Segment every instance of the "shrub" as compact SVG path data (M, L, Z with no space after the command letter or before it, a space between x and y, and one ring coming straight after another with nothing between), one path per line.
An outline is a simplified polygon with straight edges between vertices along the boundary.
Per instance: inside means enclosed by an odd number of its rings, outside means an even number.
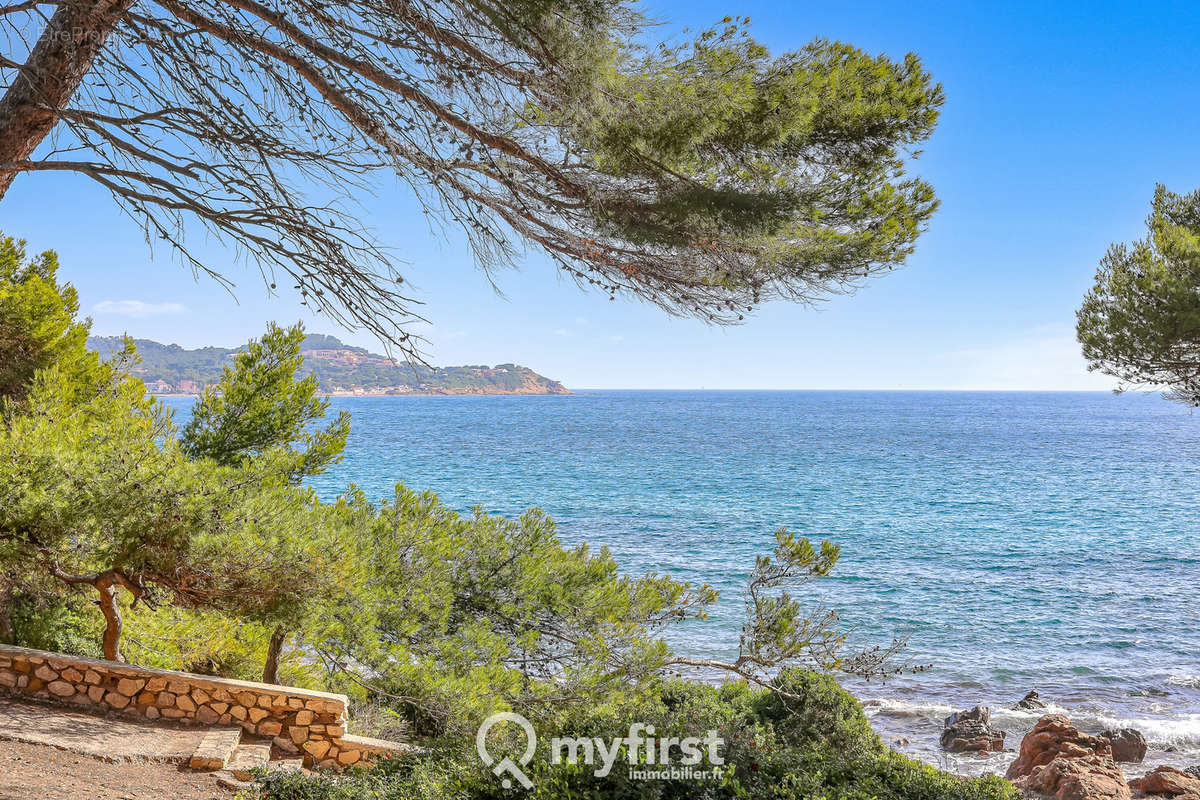
M667 683L651 698L553 714L527 712L539 734L537 755L524 769L534 785L532 790L508 789L479 761L472 739L434 741L423 755L340 776L272 775L258 786L260 800L498 800L527 797L537 800L734 800L1013 800L1017 795L1011 784L998 778L964 780L888 750L870 727L858 703L830 677L796 670L782 676L789 692L804 698L803 702L788 701L738 682L715 686L677 681ZM724 742L725 772L715 780L632 780L624 754L606 777L596 777L593 766L550 763L549 741L554 735L611 738L627 735L631 721L655 726L655 736L701 736L712 728ZM503 755L505 744L503 732L495 743L489 737L489 752Z
M43 593L22 593L14 594L10 610L13 632L13 644L30 648L71 654L86 657L103 657L98 643L99 626L89 603L80 596L61 596Z

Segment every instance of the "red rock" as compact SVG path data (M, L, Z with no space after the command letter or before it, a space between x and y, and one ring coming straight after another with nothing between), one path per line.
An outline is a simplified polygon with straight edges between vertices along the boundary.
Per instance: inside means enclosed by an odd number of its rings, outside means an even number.
M1045 795L1053 796L1054 800L1130 800L1132 793L1121 771L1111 757L1092 754L1075 758L1057 757L1047 765L1036 767L1032 773L1017 784L1023 789Z
M1133 794L1120 769L1113 760L1111 744L1107 739L1082 733L1072 725L1067 717L1060 715L1045 715L1022 741L1017 759L1013 762L1005 776L1018 787L1028 792L1049 796L1057 800L1130 800Z
M1143 777L1129 782L1130 788L1149 794L1170 797L1176 797L1189 794L1200 795L1200 778L1169 766L1159 766Z
M1012 780L1030 775L1035 767L1046 765L1061 755L1067 758L1076 758L1091 754L1112 757L1111 745L1106 739L1082 733L1072 725L1066 715L1050 714L1042 717L1022 740L1017 758L1009 767L1005 777Z

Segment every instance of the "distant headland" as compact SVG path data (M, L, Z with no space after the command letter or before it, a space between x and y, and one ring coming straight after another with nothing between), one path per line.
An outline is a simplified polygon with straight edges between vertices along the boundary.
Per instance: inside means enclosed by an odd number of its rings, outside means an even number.
M514 364L431 367L398 363L386 356L372 353L363 348L351 346L330 335L309 334L302 345L305 365L319 380L322 392L337 396L464 395L554 395L571 393L560 383L545 377L526 367ZM207 347L191 350L146 339L134 339L141 361L132 370L153 393L195 395L219 379L223 368L241 348ZM93 337L88 338L88 348L105 356L122 349L122 337Z

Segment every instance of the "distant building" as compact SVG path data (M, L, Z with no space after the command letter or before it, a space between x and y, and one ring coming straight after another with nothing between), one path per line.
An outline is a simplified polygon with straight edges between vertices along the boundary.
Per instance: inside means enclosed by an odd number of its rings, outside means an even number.
M203 385L194 380L184 379L179 382L178 389L181 393L196 394L200 393L203 389Z
M170 393L173 389L172 385L161 379L160 379L146 383L147 388L151 393L160 394Z

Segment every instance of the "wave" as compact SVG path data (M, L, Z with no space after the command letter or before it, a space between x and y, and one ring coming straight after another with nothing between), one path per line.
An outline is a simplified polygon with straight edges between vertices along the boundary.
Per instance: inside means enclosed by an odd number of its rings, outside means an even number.
M1195 688L1200 689L1200 675L1173 675L1166 678L1165 682L1169 685L1186 688Z

